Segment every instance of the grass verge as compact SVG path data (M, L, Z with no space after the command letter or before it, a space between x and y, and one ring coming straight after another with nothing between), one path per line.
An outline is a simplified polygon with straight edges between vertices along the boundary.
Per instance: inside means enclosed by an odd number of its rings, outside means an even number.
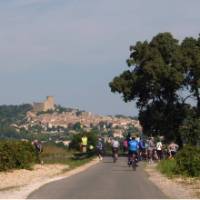
M157 166L157 169L162 173L166 175L166 176L171 178L176 175L175 169L176 167L176 161L174 160L163 160L159 162Z
M53 145L46 145L44 148L44 150L41 155L41 159L44 163L45 164L65 164L69 166L69 168L64 170L65 171L69 171L67 170L73 169L84 164L85 164L90 161L95 157L95 153L93 152L85 153L81 153L73 151L70 151L64 147L60 147Z

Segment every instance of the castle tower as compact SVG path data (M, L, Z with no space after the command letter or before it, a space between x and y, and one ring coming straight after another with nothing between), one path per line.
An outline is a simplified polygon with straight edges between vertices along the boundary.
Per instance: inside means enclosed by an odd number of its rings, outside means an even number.
M54 97L52 96L47 96L46 101L44 101L44 111L53 110L55 109L55 104Z

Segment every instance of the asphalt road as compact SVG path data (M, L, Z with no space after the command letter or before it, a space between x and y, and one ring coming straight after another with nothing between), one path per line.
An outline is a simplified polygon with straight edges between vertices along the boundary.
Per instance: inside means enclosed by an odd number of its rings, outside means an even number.
M111 157L107 157L97 165L91 167L85 171L67 178L47 184L30 194L28 198L45 199L100 199L124 199L129 198L133 199L144 198L154 199L159 198L167 198L155 185L148 180L148 176L144 171L141 162L135 171L128 167L126 162L126 158L121 158L114 164Z

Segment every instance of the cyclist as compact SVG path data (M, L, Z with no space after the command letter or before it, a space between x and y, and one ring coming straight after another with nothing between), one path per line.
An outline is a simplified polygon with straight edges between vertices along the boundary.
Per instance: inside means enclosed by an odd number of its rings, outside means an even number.
M98 142L96 147L97 151L97 154L99 158L99 160L103 160L103 142L101 137L99 137Z
M132 165L135 164L134 168L136 165L136 159L138 154L139 144L137 140L136 141L135 136L133 136L131 140L129 142L129 148L128 163L129 167L132 163Z
M153 163L154 153L156 148L155 145L154 138L152 137L150 137L148 141L148 159L150 164Z
M113 158L113 162L116 162L118 158L118 153L119 147L120 145L118 140L114 138L112 141L112 146Z
M139 159L141 160L145 160L147 156L146 147L145 143L146 145L146 143L144 139L140 139L139 146Z
M128 140L126 139L124 140L123 141L123 151L124 153L127 152L128 148Z
M87 139L86 135L83 135L82 139L81 137L81 142L82 152L84 153L88 152L87 151L88 137Z
M33 144L35 148L36 158L39 163L43 164L43 160L41 160L41 156L40 156L43 151L43 147L41 142L37 140L35 140L32 142L32 146Z
M163 146L161 141L159 138L159 140L156 144L156 149L159 162L163 157Z
M172 158L173 159L176 154L177 151L179 147L179 145L172 141L168 147L169 155L170 160Z
M140 138L138 133L135 138L135 140L139 143L140 142Z

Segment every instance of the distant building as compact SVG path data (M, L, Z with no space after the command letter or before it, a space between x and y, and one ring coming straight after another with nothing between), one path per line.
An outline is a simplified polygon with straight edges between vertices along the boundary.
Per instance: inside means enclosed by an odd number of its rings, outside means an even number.
M43 102L41 102L37 103L39 102L34 102L33 105L33 111L36 112L43 112L41 111L45 112L49 110L55 110L55 104L54 97L52 96L47 96L46 100Z

